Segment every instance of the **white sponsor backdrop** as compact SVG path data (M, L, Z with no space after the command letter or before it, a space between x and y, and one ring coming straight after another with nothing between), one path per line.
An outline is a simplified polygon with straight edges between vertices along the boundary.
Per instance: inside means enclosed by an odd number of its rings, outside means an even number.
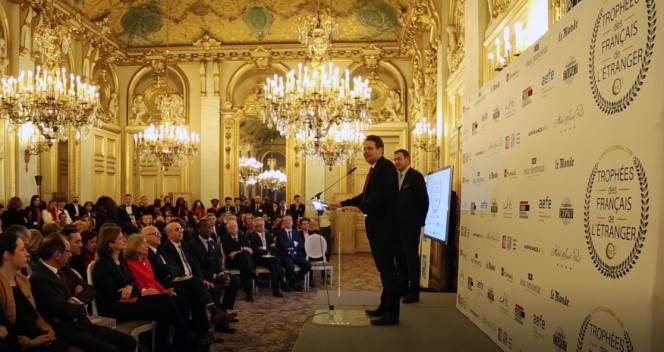
M459 283L457 307L504 350L527 351L661 351L663 346L654 346L660 326L654 326L653 297L662 296L655 289L657 262L661 243L662 189L664 72L662 52L664 45L654 0L583 1L516 60L465 103L462 136L462 202Z

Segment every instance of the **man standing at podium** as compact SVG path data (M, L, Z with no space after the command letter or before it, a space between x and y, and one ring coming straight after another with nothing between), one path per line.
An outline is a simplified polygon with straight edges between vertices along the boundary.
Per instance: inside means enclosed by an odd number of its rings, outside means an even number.
M381 294L381 302L377 309L365 311L369 316L378 318L371 321L372 325L394 325L399 323L400 301L395 261L398 239L398 232L396 228L396 207L398 196L398 180L397 171L393 163L384 158L384 144L381 138L371 134L365 140L363 148L363 155L365 159L371 166L364 185L363 192L353 198L337 203L331 203L330 208L335 209L341 207L343 211L365 214L365 223L367 235L376 266L380 274L383 290Z

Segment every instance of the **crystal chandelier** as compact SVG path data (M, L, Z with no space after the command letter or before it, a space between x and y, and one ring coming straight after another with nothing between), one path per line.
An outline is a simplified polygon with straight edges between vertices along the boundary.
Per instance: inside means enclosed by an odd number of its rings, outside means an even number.
M427 152L429 152L437 149L436 132L435 128L432 128L430 122L428 122L426 117L423 117L421 122L416 123L416 127L413 131L414 143L413 143L415 148L423 149Z
M19 133L20 126L30 122L47 141L67 141L71 133L78 139L81 135L85 136L96 121L95 114L99 95L96 86L82 82L80 77L67 73L65 68L60 67L63 56L70 52L72 44L70 29L66 23L58 23L53 16L54 9L53 4L45 4L43 9L44 17L33 33L33 50L39 54L41 66L37 65L35 74L30 71L21 71L18 77L3 78L0 96L0 115L7 121L8 129ZM42 152L49 148L41 148Z
M262 113L263 122L270 128L275 128L283 136L287 138L295 137L303 141L302 147L307 155L318 155L320 146L324 144L323 140L338 131L350 128L357 131L365 129L371 122L371 117L368 110L371 91L368 80L364 80L360 77L355 77L351 80L347 69L342 77L339 71L332 63L313 67L299 65L297 77L294 69L287 73L285 78L275 76L267 79L267 84L264 88L265 95L264 106Z
M182 99L176 92L171 92L157 100L157 108L160 112L161 118L158 125L150 124L144 131L134 135L137 152L140 156L157 163L166 171L171 167L180 165L183 159L196 156L200 148L200 136L194 132L190 132L188 127L179 121L185 121ZM169 58L168 41L169 36L170 8L168 8L166 22L166 44L164 69L166 73L165 85L168 81L168 62Z
M287 180L287 176L279 170L275 170L276 163L276 159L272 158L268 158L267 164L269 168L269 170L264 171L257 176L258 182L262 188L276 191L286 187Z
M256 159L252 157L240 157L238 162L239 164L239 170L240 182L247 184L256 184L256 178L263 168L263 164Z
M295 135L296 141L295 151L303 155L313 155L318 157L331 171L334 165L338 165L345 160L351 158L362 149L365 137L358 124L348 123L342 123L344 124L332 126L328 134L321 139L317 140L315 139L305 131L300 131Z

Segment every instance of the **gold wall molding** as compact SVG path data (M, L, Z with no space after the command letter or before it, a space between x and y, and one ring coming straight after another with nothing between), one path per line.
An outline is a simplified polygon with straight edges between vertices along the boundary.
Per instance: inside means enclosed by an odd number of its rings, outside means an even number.
M512 0L488 0L489 13L493 19L497 18L499 16L509 8L511 1Z
M450 73L456 72L464 58L465 54L465 0L457 0L451 4L452 8L450 12L451 14L449 21L450 25L446 29L448 36L448 43L447 60Z

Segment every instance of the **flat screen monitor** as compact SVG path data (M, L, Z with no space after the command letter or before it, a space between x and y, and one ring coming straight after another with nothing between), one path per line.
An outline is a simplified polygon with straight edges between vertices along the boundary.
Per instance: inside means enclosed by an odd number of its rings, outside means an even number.
M450 215L450 206L452 195L452 174L453 170L452 165L439 170L429 173L427 177L427 191L430 203L424 227L424 235L429 238L446 243L448 238Z

